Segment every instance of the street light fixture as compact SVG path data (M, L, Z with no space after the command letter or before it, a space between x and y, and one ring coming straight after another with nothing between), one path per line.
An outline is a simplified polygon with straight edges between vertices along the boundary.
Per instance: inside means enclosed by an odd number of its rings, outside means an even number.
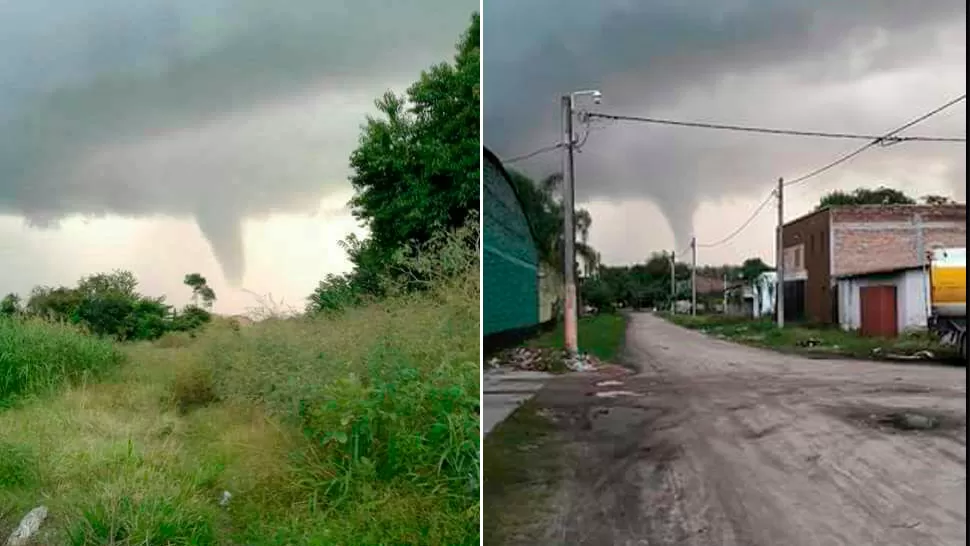
M564 182L563 213L564 219L564 273L565 289L564 334L566 349L570 359L578 355L578 308L575 265L575 228L574 219L575 211L574 152L573 120L575 99L580 96L591 96L595 105L602 101L602 93L598 90L580 90L563 96L561 101L562 113L564 160L563 178Z

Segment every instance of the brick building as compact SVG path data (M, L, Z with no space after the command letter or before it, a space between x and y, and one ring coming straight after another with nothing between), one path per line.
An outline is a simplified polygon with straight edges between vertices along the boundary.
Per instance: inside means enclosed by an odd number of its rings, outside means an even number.
M848 310L840 314L838 301L848 302L857 300L838 296L839 279L856 279L852 286L859 287L868 275L880 274L883 280L873 282L886 285L892 284L892 273L919 269L922 263L920 253L935 246L966 247L966 204L938 205L874 205L826 207L785 224L782 233L784 251L786 319L824 323L840 323L845 327L855 327ZM900 290L923 289L911 279L904 284L900 283ZM919 321L917 317L898 323L903 327ZM900 294L900 302L905 300L906 294Z

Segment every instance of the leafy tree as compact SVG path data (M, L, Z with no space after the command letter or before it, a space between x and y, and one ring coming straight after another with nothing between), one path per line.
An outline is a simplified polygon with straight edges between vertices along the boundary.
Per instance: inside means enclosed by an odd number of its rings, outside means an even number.
M534 232L540 259L561 273L563 266L564 246L562 197L560 193L562 178L560 174L549 175L537 182L520 172L512 170L509 173L512 184L522 204L524 212ZM575 211L574 222L578 239L574 244L576 254L595 270L599 260L599 255L588 243L589 232L592 225L592 218L588 210L580 208Z
M357 149L351 154L351 181L355 194L350 203L354 216L370 229L369 237L361 239L351 234L342 244L354 268L349 274L328 276L307 299L307 312L325 311L346 305L355 305L371 297L384 297L389 278L406 279L419 276L417 272L392 270L400 265L400 254L408 247L419 247L431 241L437 234L460 228L478 208L480 153L479 122L479 18L476 13L458 43L453 61L436 65L423 72L418 80L401 96L388 91L375 102L379 115L366 118ZM412 288L423 286L422 282L414 282Z
M82 325L95 335L107 336L123 341L131 340L154 339L171 330L193 330L211 319L209 311L190 305L178 316L173 316L171 306L165 303L163 298L154 298L141 295L137 292L137 280L131 272L118 270L113 272L90 275L79 280L76 287L53 287L40 286L33 289L23 310L26 314L53 320L65 321ZM204 301L211 301L204 289L200 294ZM203 278L201 286L205 287Z
M77 311L84 299L83 294L78 290L61 286L57 288L45 286L37 286L31 291L25 307L28 314L55 320L70 320L77 323Z
M172 324L171 329L178 331L192 331L211 321L211 313L207 310L197 306L190 305L183 308L181 312L177 314Z
M8 293L0 302L0 316L13 316L19 314L21 311L21 301L19 295L12 293Z
M919 199L924 204L932 206L939 206L953 204L957 202L949 197L938 195L925 195Z
M339 275L329 274L318 286L308 299L307 311L312 312L335 312L360 303L361 299L361 294L352 277L347 275Z
M410 242L424 243L436 232L460 227L478 204L480 151L479 130L479 17L475 15L469 28L459 41L454 62L439 64L422 73L419 80L410 87L404 97L388 92L374 103L382 117L368 117L358 147L351 155L352 176L350 180L356 192L351 202L353 214L369 228L374 250L379 254L389 254Z
M83 297L97 297L112 294L131 299L137 298L136 288L138 283L133 273L125 270L116 270L110 273L101 273L82 278L78 282L77 290Z
M903 204L916 204L915 200L902 192L881 185L878 189L858 188L850 192L846 192L839 190L834 191L822 197L816 209L818 210L829 206L852 205L880 205Z
M760 258L754 257L756 258L750 258L744 261L739 272L742 279L747 280L753 280L766 271L770 271L772 268L765 263Z
M197 306L200 298L203 303L203 307L210 310L216 298L214 290L208 286L206 278L197 273L190 273L185 276L183 283L192 288L193 305Z

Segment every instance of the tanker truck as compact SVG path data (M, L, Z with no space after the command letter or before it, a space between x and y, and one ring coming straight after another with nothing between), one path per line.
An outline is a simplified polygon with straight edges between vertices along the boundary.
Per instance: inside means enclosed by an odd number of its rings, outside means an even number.
M967 336L966 327L967 323L966 304L966 247L962 248L936 248L929 252L930 310L928 325L930 329L938 335L945 344L958 345L962 361L967 362Z

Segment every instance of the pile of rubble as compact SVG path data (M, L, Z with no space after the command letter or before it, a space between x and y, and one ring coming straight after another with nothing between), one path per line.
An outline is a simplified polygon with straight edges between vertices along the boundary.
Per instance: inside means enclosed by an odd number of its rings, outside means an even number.
M551 349L518 347L504 351L486 362L487 367L494 368L500 367L521 370L560 373L566 371L577 371L581 372L599 370L604 364L595 356L588 354L580 354L571 357L566 351L559 349Z

